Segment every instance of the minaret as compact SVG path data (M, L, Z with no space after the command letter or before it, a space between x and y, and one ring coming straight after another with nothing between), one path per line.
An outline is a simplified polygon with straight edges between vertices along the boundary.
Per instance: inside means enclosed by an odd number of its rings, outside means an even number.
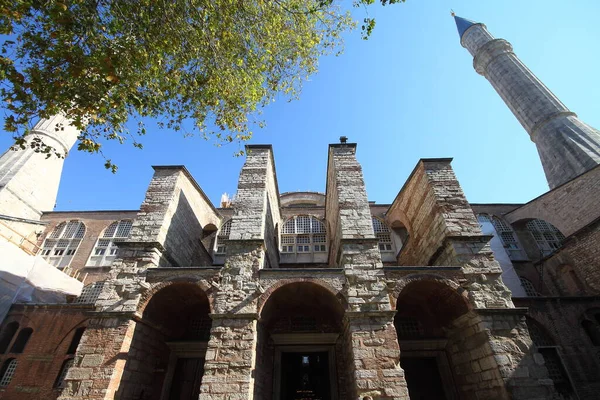
M474 58L473 64L476 71L488 80L529 134L532 141L536 144L548 183L551 190L600 164L600 131L584 123L572 112L529 70L513 52L511 44L503 39L495 39L487 30L485 25L454 16L462 46L468 50Z
M79 132L76 128L70 125L69 120L62 116L58 115L39 121L27 137L26 149L9 150L0 157L0 215L35 220L39 219L43 211L52 211L55 204L63 166L64 158L60 158L54 155L46 159L46 154L37 153L28 145L37 138L41 139L46 145L52 146L57 152L66 156L77 139Z

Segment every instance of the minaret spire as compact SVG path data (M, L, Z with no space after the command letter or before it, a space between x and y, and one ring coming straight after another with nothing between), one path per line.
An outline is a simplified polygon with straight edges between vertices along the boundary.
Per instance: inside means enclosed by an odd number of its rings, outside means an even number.
M503 39L496 39L489 33L484 25L454 15L462 46L466 48L474 58L473 64L476 71L488 80L529 134L532 141L536 144L548 183L551 189L568 181L600 164L600 131L584 123L572 112L528 69L514 53L511 44Z

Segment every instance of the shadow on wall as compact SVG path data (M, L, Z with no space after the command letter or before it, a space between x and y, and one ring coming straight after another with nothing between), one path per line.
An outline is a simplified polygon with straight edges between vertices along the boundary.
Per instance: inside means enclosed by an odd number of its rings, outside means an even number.
M488 313L472 310L464 297L442 282L424 279L407 284L397 297L395 323L401 354L401 361L411 398L432 398L450 400L475 397L480 398L509 399L552 398L553 386L548 386L547 373L536 347L532 346L528 336L524 316L506 309Z
M206 266L212 265L212 258L202 242L205 232L198 218L183 191L181 191L179 197L176 209L171 218L169 226L166 234L164 246L169 260L174 263L173 267Z
M158 400L162 398L176 399L185 398L198 398L204 369L204 358L206 350L206 344L209 338L211 325L209 300L205 292L193 283L173 283L154 294L143 311L142 318L136 325L120 385L115 398L123 400Z

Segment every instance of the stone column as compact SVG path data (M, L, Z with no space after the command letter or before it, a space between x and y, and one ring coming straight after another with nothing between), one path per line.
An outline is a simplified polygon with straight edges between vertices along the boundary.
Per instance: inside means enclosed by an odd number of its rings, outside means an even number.
M354 398L365 399L399 399L408 398L404 374L399 364L400 353L393 318L395 313L391 307L377 240L373 231L372 220L361 167L356 158L356 144L337 144L329 146L326 204L326 218L330 231L330 263L344 268L346 279L345 294L348 300L349 308L346 314L345 340L349 358L355 362L349 366L349 380L353 385L350 391Z

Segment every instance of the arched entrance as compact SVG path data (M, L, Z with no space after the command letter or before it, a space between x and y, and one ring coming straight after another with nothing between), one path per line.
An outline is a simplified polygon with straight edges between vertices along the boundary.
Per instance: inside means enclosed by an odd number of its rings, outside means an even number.
M161 289L153 295L143 312L141 321L137 323L117 398L124 399L171 400L197 400L204 369L204 359L211 326L209 301L203 290L193 283L174 283Z
M396 328L401 354L401 365L405 372L405 377L411 399L426 400L451 400L459 398L456 382L456 369L452 346L457 346L456 338L460 337L461 324L457 323L469 310L467 303L456 291L444 283L434 280L419 280L407 284L400 293L396 303L397 312L394 323ZM470 357L469 350L461 348L463 352L462 357Z
M335 400L342 399L346 389L343 381L344 356L341 336L344 308L338 299L328 290L317 284L306 282L297 282L285 285L273 292L268 298L261 311L258 323L258 335L257 358L255 381L255 398L270 400L285 400L308 399Z

